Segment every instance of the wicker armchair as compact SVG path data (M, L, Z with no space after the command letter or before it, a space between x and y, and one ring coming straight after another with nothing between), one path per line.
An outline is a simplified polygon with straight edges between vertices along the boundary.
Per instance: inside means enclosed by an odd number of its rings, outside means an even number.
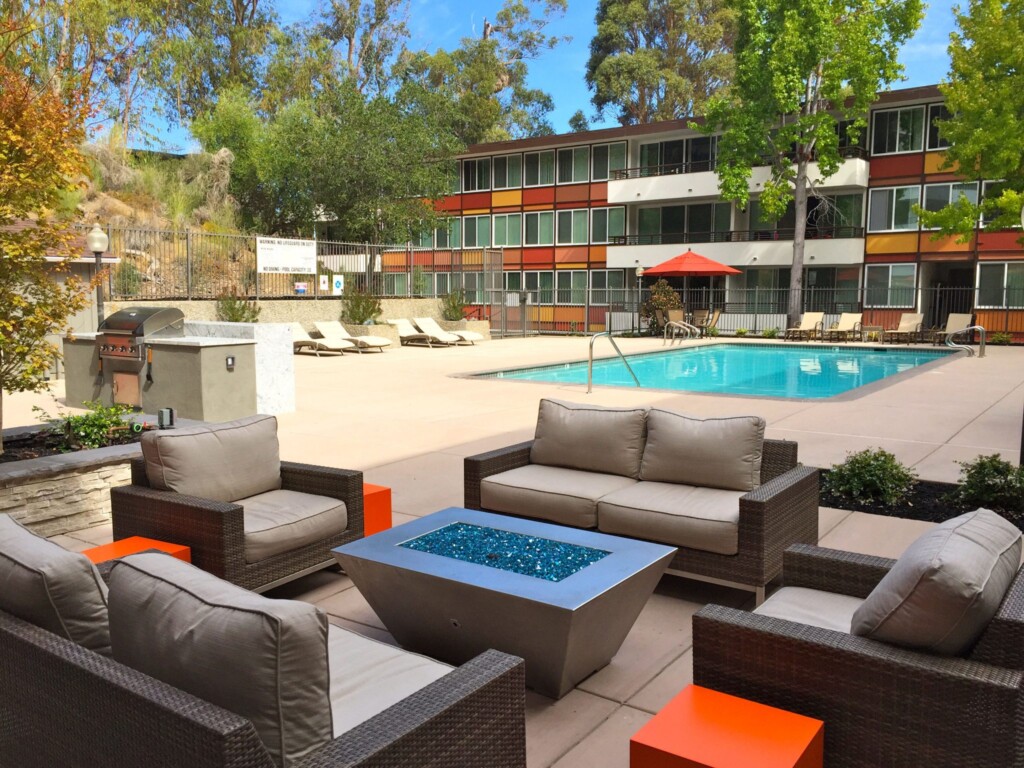
M763 601L765 586L781 572L783 551L793 543L816 543L818 532L818 468L797 465L797 442L766 439L763 444L760 487L744 495L739 502L738 552L732 556L681 546L669 566L669 571L685 577L742 588L755 592L758 605ZM481 502L481 482L484 478L529 464L532 441L465 458L464 463L464 503L467 508L484 509Z
M0 746L0 765L4 768L50 768L54 766L105 766L109 768L273 768L274 764L248 720L8 614L0 610ZM350 766L441 768L525 768L525 725L524 664L520 658L489 650L376 716L346 732L293 765L297 768L320 768Z
M861 768L865 766L959 768L1024 767L1024 569L1011 584L997 614L967 658L947 657L912 651L870 639L714 605L708 605L694 616L694 683L824 720L826 764L834 768ZM896 561L801 545L789 549L784 556L784 584L865 598Z
M253 563L246 562L243 507L235 503L215 501L151 488L143 459L131 462L132 484L111 489L113 536L115 540L133 536L141 536L188 545L191 549L192 562L200 568L240 586L260 592L319 569L334 565L331 549L364 536L363 507L363 476L361 472L281 461L282 489L338 499L346 503L348 527L332 536Z

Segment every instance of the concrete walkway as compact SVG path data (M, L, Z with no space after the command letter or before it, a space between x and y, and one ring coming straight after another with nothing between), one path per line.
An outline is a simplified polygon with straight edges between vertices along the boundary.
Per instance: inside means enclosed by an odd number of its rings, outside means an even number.
M959 461L997 452L1015 461L1019 453L1024 395L1024 349L990 348L986 359L955 357L831 401L800 401L600 388L586 396L585 387L461 378L457 374L586 358L587 338L542 338L492 341L464 348L390 348L386 353L296 358L298 411L279 417L283 458L364 470L367 481L393 487L394 524L462 502L462 461L465 456L531 438L541 396L609 405L655 405L700 416L759 414L768 420L768 436L799 441L802 463L825 467L864 447L884 447L927 479L956 481ZM557 702L528 691L528 757L530 768L626 768L629 737L692 679L692 615L708 602L751 608L750 594L665 576L612 663ZM818 535L823 546L895 557L930 524L822 508ZM386 641L391 637L347 577L328 570L274 590L274 596L299 598L316 603L338 624ZM30 403L50 404L44 397L19 395L5 398L5 427L32 422ZM58 538L68 548L79 549L110 540L109 525ZM626 353L662 349L659 339L623 339L618 342Z

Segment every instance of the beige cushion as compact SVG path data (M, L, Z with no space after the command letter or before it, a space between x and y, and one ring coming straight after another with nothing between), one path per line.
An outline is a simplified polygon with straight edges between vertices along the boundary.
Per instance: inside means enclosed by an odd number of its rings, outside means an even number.
M644 447L646 408L607 408L548 399L541 399L534 441L531 450L530 463L638 478L640 469L640 462Z
M104 655L110 655L110 641L108 625L107 590L95 567L85 555L71 552L56 544L29 531L7 514L0 514L0 609L51 632Z
M331 625L328 631L328 649L330 664L330 695L334 737L340 735L449 673L453 669L449 665L362 636L353 632Z
M244 509L244 529L246 561L250 563L258 562L274 555L289 551L344 532L348 526L346 503L334 498L285 490L275 490L237 501ZM330 559L325 550L325 560Z
M648 435L643 457L640 478L644 480L685 484L742 491L748 491L759 488L765 423L764 419L754 416L698 419L659 409L651 409L648 415Z
M269 599L217 578L175 558L162 554L143 554L126 557L113 566L110 583L110 622L114 659L250 720L277 766L287 766L330 740L333 734L330 699L326 616L308 602Z
M231 502L281 487L280 464L276 417L257 415L235 421L168 431L152 431L144 433L141 443L149 483L154 488L220 501Z
M783 587L775 592L760 606L754 609L754 613L849 634L854 613L864 603L863 599L835 593L800 587Z
M897 644L948 655L961 655L967 652L993 617L1020 564L1022 534L1016 527L995 513L984 508L951 519L928 531L911 544L856 612L852 628L853 633Z
M540 519L581 528L592 528L597 526L597 500L615 490L637 483L633 479L617 475L596 473L537 464L531 464L488 477L481 482L481 502L484 509Z
M644 481L605 495L598 503L598 527L600 531L727 555L737 554L738 548L739 498L745 494L741 492L685 485Z

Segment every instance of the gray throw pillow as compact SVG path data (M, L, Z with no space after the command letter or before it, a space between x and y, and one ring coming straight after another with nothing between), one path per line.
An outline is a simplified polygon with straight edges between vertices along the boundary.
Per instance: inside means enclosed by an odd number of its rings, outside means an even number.
M229 583L165 554L140 554L124 558L113 566L110 581L110 625L114 659L250 720L277 765L285 768L332 739L327 617L313 605L297 601L269 599Z
M59 545L35 534L22 526L8 514L0 514L0 609L98 653L109 655L110 651L106 586L92 562L84 555L68 551Z
M978 509L947 521L925 533L910 545L854 614L852 626L853 634L945 655L964 655L970 650L995 614L1020 565L1021 534L1018 528L990 510Z
M148 481L153 488L224 502L231 502L281 488L279 445L277 435L277 422L275 416L258 415L234 421L167 431L151 431L144 434L141 443Z
M645 439L646 408L613 408L573 403L550 399L541 399L534 441L531 451L530 463L638 478Z
M643 455L640 478L645 481L666 482L739 491L750 491L760 487L760 481L765 423L764 419L754 416L702 419L693 418L674 412L652 408L648 415L648 436Z

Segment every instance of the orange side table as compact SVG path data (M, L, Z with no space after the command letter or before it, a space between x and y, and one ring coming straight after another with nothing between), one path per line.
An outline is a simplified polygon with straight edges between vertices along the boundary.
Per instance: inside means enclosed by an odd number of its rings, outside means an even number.
M133 536L112 543L91 548L82 552L93 562L97 564L148 550L156 549L165 552L186 562L191 562L190 550L188 546L137 536Z
M391 528L392 524L392 511L391 488L382 486L364 483L363 487L364 497L364 535L369 536L375 533Z
M690 684L630 739L630 768L794 768L823 768L824 725L821 721Z

